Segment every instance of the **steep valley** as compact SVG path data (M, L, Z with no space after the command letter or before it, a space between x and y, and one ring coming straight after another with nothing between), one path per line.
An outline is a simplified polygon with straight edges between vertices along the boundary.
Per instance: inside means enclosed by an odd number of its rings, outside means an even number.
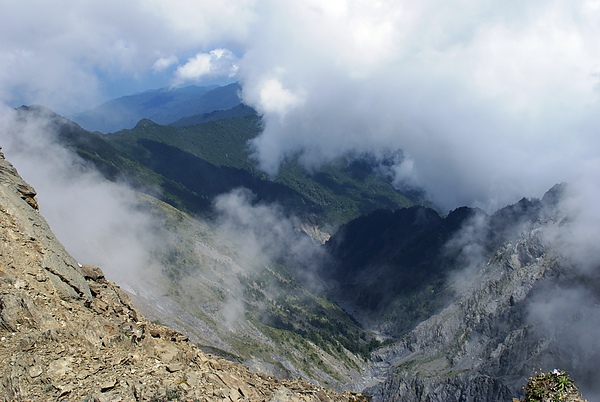
M255 115L178 128L161 126L148 120L108 138L84 130L65 119L38 108L20 108L17 121L44 120L43 130L58 146L67 148L75 163L67 164L71 175L93 171L98 182L127 183L127 191L135 190L131 208L153 224L143 227L143 258L134 264L104 269L109 280L113 274L127 295L91 266L81 269L56 241L43 245L41 239L53 238L40 220L34 190L22 181L4 160L3 187L21 222L7 217L2 282L3 353L12 363L3 373L3 389L13 398L44 400L44 396L74 400L92 396L98 400L150 400L155 397L255 400L361 400L360 390L375 401L510 401L523 396L522 386L534 370L567 369L587 395L600 395L597 379L600 292L595 255L572 255L564 236L576 238L578 215L570 206L574 190L565 184L555 186L542 199L525 199L491 214L466 206L442 215L414 191L398 192L365 160L341 161L311 175L292 161L274 181L259 174L243 145L256 129ZM4 138L8 156L31 143ZM131 240L114 231L114 242L135 249ZM59 343L66 345L56 351L38 349ZM103 381L91 384L96 373ZM18 123L11 135L20 136ZM78 328L78 322L97 323ZM7 216L15 215L5 206Z

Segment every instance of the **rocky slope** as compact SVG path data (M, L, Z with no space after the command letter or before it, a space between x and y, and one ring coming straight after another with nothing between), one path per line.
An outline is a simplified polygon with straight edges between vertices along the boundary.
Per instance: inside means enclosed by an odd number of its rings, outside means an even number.
M463 245L462 269L447 278L456 298L440 311L418 325L399 342L377 352L374 356L385 379L382 383L366 391L376 401L509 401L522 395L521 387L534 370L562 367L571 372L583 388L593 389L596 377L593 360L598 356L591 341L576 343L575 339L598 332L593 323L598 313L598 286L590 277L585 278L549 241L548 233L568 222L559 207L559 200L565 186L556 186L541 200L524 200L489 217L483 217L462 228L462 237L456 236L454 241ZM586 296L569 306L563 296L575 292ZM581 321L584 316L590 321L590 326ZM473 251L474 244L480 246L477 252Z
M115 281L132 296L137 309L152 320L157 320L185 334L203 350L243 363L252 369L283 378L302 378L336 390L361 390L353 379L360 376L370 351L376 346L373 335L366 331L338 306L324 298L310 274L303 283L294 273L303 272L318 259L318 244L327 237L313 220L298 225L299 220L287 214L277 205L265 204L255 199L247 190L236 190L218 197L219 209L214 209L215 220L208 221L186 213L151 196L131 191L127 186L110 183L97 175L93 165L87 165L77 156L52 141L66 140L86 155L93 155L110 162L106 168L118 163L119 153L102 139L40 107L23 108L17 110L18 126L4 137L5 151L42 193L43 209L56 232L78 259L102 266L108 278ZM123 175L108 175L130 181L128 171ZM86 222L77 234L79 222ZM315 241L300 233L310 233ZM313 287L304 286L309 281Z
M244 401L357 401L366 399L357 393L338 394L299 380L281 381L259 373L252 373L241 365L203 353L188 341L186 337L166 327L150 322L137 312L126 293L114 284L107 281L99 267L81 266L68 254L54 236L38 210L34 190L21 179L12 165L0 154L0 361L5 362L0 369L0 394L3 401L82 401L146 401L189 400Z

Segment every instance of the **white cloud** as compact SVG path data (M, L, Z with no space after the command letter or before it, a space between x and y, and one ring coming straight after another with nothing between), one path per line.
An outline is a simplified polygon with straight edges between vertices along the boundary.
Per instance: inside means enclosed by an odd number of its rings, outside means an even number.
M271 113L283 116L285 112L303 103L303 96L302 91L295 93L284 87L282 83L276 78L267 78L261 84L258 93L258 100L259 110L264 113Z
M306 268L314 267L323 257L323 249L313 241L300 230L300 220L294 216L287 216L283 207L277 204L256 203L254 194L244 188L238 188L217 197L214 201L214 209L217 214L216 225L217 236L227 242L235 245L236 251L244 261L246 269L262 269L272 261L285 261L288 269L298 268L302 265ZM304 279L308 279L311 273L309 268Z
M599 145L598 80L600 69L600 51L596 45L600 32L598 2L561 0L520 2L459 0L441 3L435 1L349 0L296 2L289 0L204 1L176 0L82 2L63 0L60 8L35 0L5 4L0 19L0 35L7 39L0 44L0 96L3 101L14 103L41 103L59 111L93 104L102 94L105 77L129 77L137 81L146 73L169 71L176 59L188 60L176 69L171 83L179 84L235 75L243 85L243 98L263 114L265 131L253 144L262 167L273 174L287 154L300 152L304 164L318 164L347 152L384 154L401 148L411 161L397 168L399 181L403 178L423 186L431 197L447 209L466 203L492 209L526 195L540 195L554 183L578 177L594 159Z
M588 152L600 145L591 135L598 123L597 76L600 54L595 42L600 30L596 23L598 13L568 1L513 3L491 2L363 2L347 2L340 12L327 12L321 9L287 4L262 17L253 42L240 62L240 76L244 85L244 99L264 113L265 131L254 143L257 156L265 170L274 173L286 154L302 152L306 164L320 163L343 153L368 151L380 154L389 150L402 149L411 157L411 165L399 167L398 172L423 186L434 200L447 208L465 204L481 206L489 210L515 201L523 195L540 195L555 183L575 178L593 156ZM271 99L260 95L265 89L264 74L276 67L281 71L277 78L284 88L302 88L302 102L280 103L278 108L271 107Z
M173 65L177 64L179 61L177 57L173 55L172 56L166 57L162 57L156 60L153 65L153 71L156 72L161 72L165 70Z
M195 57L188 59L186 63L178 67L175 73L175 78L173 84L176 86L188 81L199 82L206 78L226 77L233 78L238 71L237 58L229 49L218 48L206 53L198 53Z

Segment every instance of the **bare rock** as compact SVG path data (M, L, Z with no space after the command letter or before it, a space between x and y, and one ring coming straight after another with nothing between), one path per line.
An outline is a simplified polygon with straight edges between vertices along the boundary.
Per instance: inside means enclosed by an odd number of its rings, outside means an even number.
M80 267L81 272L85 279L89 279L97 282L100 280L105 278L104 275L103 271L98 267L97 266L85 264Z
M0 210L1 216L0 223L5 231L5 247L0 247L1 257L8 262L5 266L35 266L28 261L35 260L37 267L45 271L56 289L66 298L79 299L91 299L91 294L88 286L84 278L79 271L77 262L66 251L60 242L56 239L45 220L39 213L35 199L35 190L23 181L12 164L5 160L0 152ZM30 273L35 276L38 272Z

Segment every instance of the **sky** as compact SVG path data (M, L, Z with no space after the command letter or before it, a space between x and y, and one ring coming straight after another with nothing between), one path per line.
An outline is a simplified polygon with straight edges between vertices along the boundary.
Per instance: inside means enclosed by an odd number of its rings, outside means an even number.
M389 169L397 185L421 187L434 202L447 210L463 205L477 206L490 211L526 196L540 196L555 183L564 181L594 183L599 166L598 82L600 66L600 0L530 0L376 1L348 0L308 1L274 0L164 0L96 1L62 0L57 2L4 0L0 8L0 99L5 105L41 104L65 116L82 111L114 97L154 88L240 81L243 100L262 114L265 130L251 145L262 168L272 175L287 156L297 154L309 168L345 154L369 154L381 159L401 149L404 157Z

